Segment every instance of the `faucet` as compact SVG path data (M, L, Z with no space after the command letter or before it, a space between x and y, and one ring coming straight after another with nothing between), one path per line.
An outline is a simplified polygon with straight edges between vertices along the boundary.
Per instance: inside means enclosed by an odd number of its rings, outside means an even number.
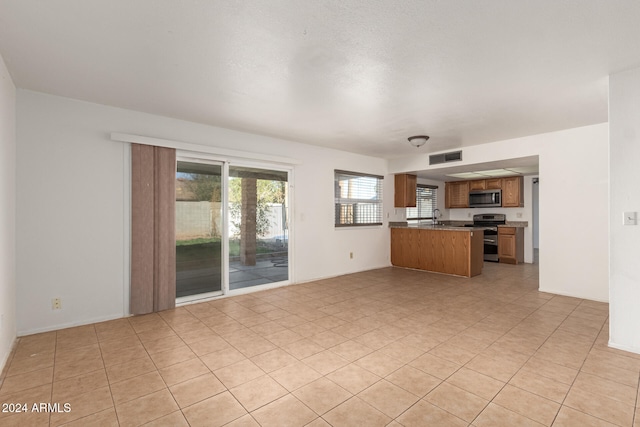
M436 208L436 209L433 210L432 217L432 224L434 225L438 225L438 219L437 219L440 215L440 210Z

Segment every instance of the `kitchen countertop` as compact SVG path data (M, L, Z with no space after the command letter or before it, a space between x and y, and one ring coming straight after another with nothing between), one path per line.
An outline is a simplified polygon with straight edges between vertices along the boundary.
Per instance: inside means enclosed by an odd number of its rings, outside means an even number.
M409 224L405 221L398 222L389 222L389 228L411 228L430 229L439 230L460 231L479 230L483 230L487 227L467 227L466 224L472 224L472 222L462 221L443 221L446 223L444 224L433 225L428 223L418 224ZM497 227L528 227L528 221L508 221L504 225L500 225Z
M486 227L466 227L462 225L461 226L441 224L436 225L428 224L410 224L399 222L401 223L390 223L389 226L391 228L403 228L422 229L435 230L458 231L475 231L484 230Z
M501 225L498 227L528 227L528 222L526 221L506 221L506 223L505 225Z
M528 227L528 222L526 221L508 221L508 219L504 225L499 225L499 227ZM442 222L448 224L446 225L459 226L464 226L467 224L473 224L473 222L471 221L448 220L447 220L442 220Z

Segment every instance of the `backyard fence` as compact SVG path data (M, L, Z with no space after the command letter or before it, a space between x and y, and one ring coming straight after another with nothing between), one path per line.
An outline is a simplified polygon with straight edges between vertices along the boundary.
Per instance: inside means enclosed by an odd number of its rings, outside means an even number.
M222 233L221 203L217 202L199 201L176 201L176 240L187 240L199 238L221 237ZM270 226L264 236L258 236L262 239L280 239L284 241L287 229L286 222L282 204L267 204L268 208L267 213ZM232 218L229 226L229 233L231 237L239 231L231 223L234 221L239 222L239 218Z

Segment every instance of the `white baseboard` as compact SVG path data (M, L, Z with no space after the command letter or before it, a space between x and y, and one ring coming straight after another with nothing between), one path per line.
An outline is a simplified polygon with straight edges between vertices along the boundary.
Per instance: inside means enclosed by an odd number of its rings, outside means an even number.
M84 320L65 323L52 326L48 326L43 328L39 328L23 330L18 330L17 336L19 337L58 330L72 327L81 326L107 321L119 319L124 317L128 317L128 315L118 314L111 315L88 319Z
M541 292L558 295L587 300L592 301L607 303L609 302L608 299L598 299L582 296L572 294L552 289L545 289L539 288L538 290Z
M629 346L621 345L608 341L608 346L612 348L629 352L633 353L640 354L640 347Z
M9 345L8 350L0 359L0 375L1 375L6 366L7 363L9 358L12 353L17 342L17 337L14 337L12 341L10 347Z

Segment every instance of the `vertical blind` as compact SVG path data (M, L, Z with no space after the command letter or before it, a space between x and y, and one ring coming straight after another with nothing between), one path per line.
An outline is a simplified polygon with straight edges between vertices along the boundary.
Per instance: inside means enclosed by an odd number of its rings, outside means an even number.
M351 226L374 225L382 225L382 190L383 176L365 174L354 172L335 170L334 175L335 203L335 227Z
M132 183L131 202L132 215L131 220L131 279L130 310L131 314L144 314L169 309L175 307L176 289L175 200L176 150L171 148L157 147L132 143L131 148Z
M418 184L417 187L417 200L416 207L412 207L406 208L406 214L407 220L414 220L433 219L433 212L437 206L437 186Z

